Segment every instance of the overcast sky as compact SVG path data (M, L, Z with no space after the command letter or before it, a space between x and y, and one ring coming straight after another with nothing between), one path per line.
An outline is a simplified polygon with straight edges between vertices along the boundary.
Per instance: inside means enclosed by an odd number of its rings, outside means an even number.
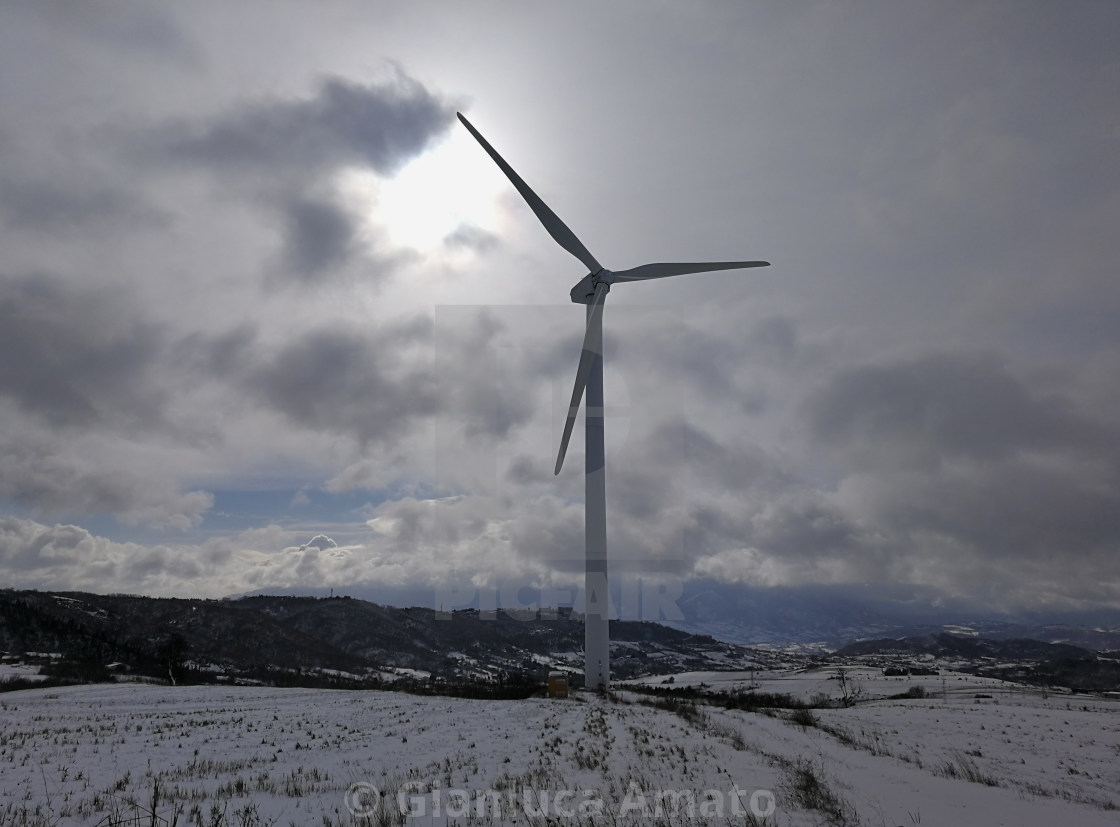
M609 268L662 260L769 259L773 267L615 286L606 310L609 550L619 572L757 584L907 583L1008 606L1120 604L1120 4L1103 2L470 2L3 2L0 6L0 585L210 597L268 588L464 590L484 584L561 585L576 581L583 550L582 443L578 430L561 476L551 472L582 336L583 309L567 299L584 268L554 244L503 176L454 117L460 109Z

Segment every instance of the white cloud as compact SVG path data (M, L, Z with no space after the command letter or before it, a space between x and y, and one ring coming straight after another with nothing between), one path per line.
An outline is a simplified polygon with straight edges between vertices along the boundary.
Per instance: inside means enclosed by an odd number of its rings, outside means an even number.
M325 535L320 534L315 536L306 543L301 545L298 550L303 551L309 548L315 548L321 551L336 548L338 544L331 538Z

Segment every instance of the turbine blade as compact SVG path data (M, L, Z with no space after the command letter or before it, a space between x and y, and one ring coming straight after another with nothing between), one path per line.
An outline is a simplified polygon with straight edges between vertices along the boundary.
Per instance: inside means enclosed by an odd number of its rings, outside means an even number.
M457 113L459 119L505 174L525 200L549 233L558 244L582 262L591 273L598 273L603 268L569 228L559 218L533 191L461 113Z
M580 359L578 364L575 383L557 459L554 470L554 475L558 475L562 468L567 449L595 355L588 347L588 340L592 327L601 317L606 294L610 286L601 282L597 287L588 318Z
M762 261L747 261L743 262L712 262L690 263L652 263L621 271L614 271L613 276L614 281L632 281L652 279L686 274L733 269L740 269L769 266L770 262Z

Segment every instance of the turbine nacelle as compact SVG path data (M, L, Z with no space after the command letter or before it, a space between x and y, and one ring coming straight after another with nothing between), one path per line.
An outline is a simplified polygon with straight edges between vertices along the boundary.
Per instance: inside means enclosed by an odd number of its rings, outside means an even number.
M578 282L570 291L571 301L575 303L590 305L594 302L595 295L599 284L605 284L607 291L614 282L614 275L611 271L604 268L595 273L590 273Z

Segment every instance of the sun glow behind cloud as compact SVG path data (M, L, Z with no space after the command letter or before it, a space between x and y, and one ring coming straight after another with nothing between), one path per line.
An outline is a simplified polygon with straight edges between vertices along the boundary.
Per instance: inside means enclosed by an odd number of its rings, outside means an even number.
M505 184L489 166L490 162L463 130L456 130L443 142L414 159L390 179L382 179L368 169L348 168L340 174L337 184L344 196L365 219L368 232L386 237L393 246L413 249L426 255L436 253L445 247L445 240L462 226L494 234L500 229L502 216L498 201Z

